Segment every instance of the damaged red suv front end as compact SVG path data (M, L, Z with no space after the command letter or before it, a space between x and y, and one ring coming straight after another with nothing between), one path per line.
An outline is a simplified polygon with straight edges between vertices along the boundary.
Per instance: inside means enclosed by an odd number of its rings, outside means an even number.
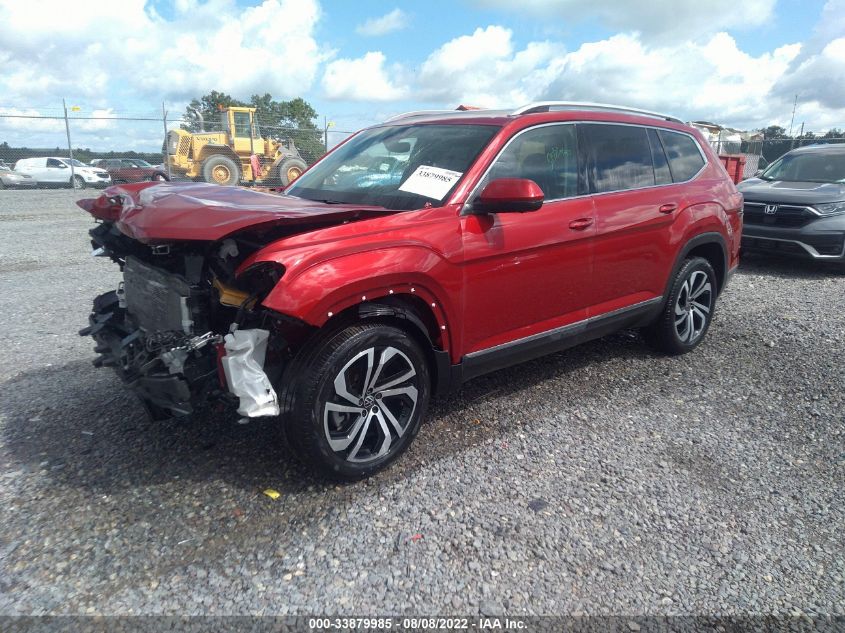
M242 268L241 264L260 247L285 236L324 226L388 214L389 210L321 204L305 204L271 194L205 184L145 183L108 188L101 197L77 202L99 222L90 232L94 254L111 258L122 268L123 281L118 289L96 297L89 326L79 332L97 341L95 366L113 367L124 381L136 391L152 416L159 418L189 414L211 400L230 401L242 415L252 417L279 414L278 399L267 373L277 378L292 343L311 329L307 324L261 308L259 303L285 273L282 265L269 261Z

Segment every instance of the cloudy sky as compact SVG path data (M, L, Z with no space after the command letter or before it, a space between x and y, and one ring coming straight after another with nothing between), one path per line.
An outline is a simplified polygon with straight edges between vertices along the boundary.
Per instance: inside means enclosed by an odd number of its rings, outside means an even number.
M772 123L789 126L795 94L799 101L794 125L818 132L845 125L845 0L638 0L428 0L421 2L362 0L122 0L118 3L101 0L0 0L0 114L60 115L62 98L80 108L76 116L156 116L164 101L171 112L181 113L189 100L215 89L246 99L252 94L269 92L277 98L303 97L340 130L355 130L402 111L426 108L453 108L461 103L492 107L517 106L534 100L557 99L623 103L672 113L688 120L705 119L748 130ZM74 144L100 149L154 149L161 144L161 122L88 121L73 122ZM0 118L0 141L33 146L62 144L64 128L60 120Z

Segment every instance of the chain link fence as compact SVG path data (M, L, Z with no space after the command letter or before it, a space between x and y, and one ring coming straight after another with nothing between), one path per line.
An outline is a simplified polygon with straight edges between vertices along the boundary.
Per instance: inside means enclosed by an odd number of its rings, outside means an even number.
M765 168L784 154L799 147L821 144L838 143L845 143L845 137L829 137L805 138L791 138L738 140L728 140L712 141L711 145L719 155L741 155L745 157L744 177L749 178Z
M156 179L195 180L233 184L283 185L352 133L325 127L296 128L259 116L251 117L244 110L222 111L204 119L195 112L186 117L168 115L165 110L135 114L117 114L110 110L83 111L62 106L49 108L0 107L0 187L101 186L109 183ZM741 155L745 157L744 177L750 177L791 149L817 143L845 143L844 137L812 137L765 139L752 136L748 139L711 140L711 144L719 155Z
M296 176L352 133L331 128L298 128L247 115L245 127L241 117L229 116L224 112L198 127L197 120L173 116L166 113L117 114L110 111L83 112L73 108L26 108L0 107L0 188L71 187L78 188L104 186L110 183L162 179L225 182L213 177L221 172L203 171L204 163L212 156L225 156L231 173L225 184L253 184L277 186ZM279 169L286 159L296 159L289 175L281 176Z

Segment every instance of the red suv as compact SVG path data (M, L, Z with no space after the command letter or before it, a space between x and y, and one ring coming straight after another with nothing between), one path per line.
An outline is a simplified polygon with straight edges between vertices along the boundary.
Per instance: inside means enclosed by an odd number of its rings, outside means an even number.
M124 272L121 287L96 298L89 326L80 333L96 338L97 366L113 366L155 417L192 414L212 402L229 402L241 416L279 419L294 453L320 473L346 480L362 478L393 462L417 435L431 396L455 389L468 379L625 328L642 327L647 341L666 353L681 354L696 348L708 330L718 296L737 265L742 222L742 197L700 133L669 116L614 106L546 102L511 111L413 112L357 133L314 165L280 195L206 184L145 183L110 187L101 198L78 203L100 222L91 232L96 253L113 259Z
M110 158L106 159L98 159L95 166L109 172L115 184L122 183L148 181L168 181L169 179L165 171L156 167L141 159L133 158ZM93 166L96 161L92 161Z

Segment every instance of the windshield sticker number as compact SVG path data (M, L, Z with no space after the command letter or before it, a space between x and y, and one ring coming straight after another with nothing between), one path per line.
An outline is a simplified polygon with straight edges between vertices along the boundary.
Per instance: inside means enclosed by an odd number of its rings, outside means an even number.
M452 187L461 177L463 173L431 166L420 165L405 181L399 188L400 191L411 193L438 200L442 200Z

